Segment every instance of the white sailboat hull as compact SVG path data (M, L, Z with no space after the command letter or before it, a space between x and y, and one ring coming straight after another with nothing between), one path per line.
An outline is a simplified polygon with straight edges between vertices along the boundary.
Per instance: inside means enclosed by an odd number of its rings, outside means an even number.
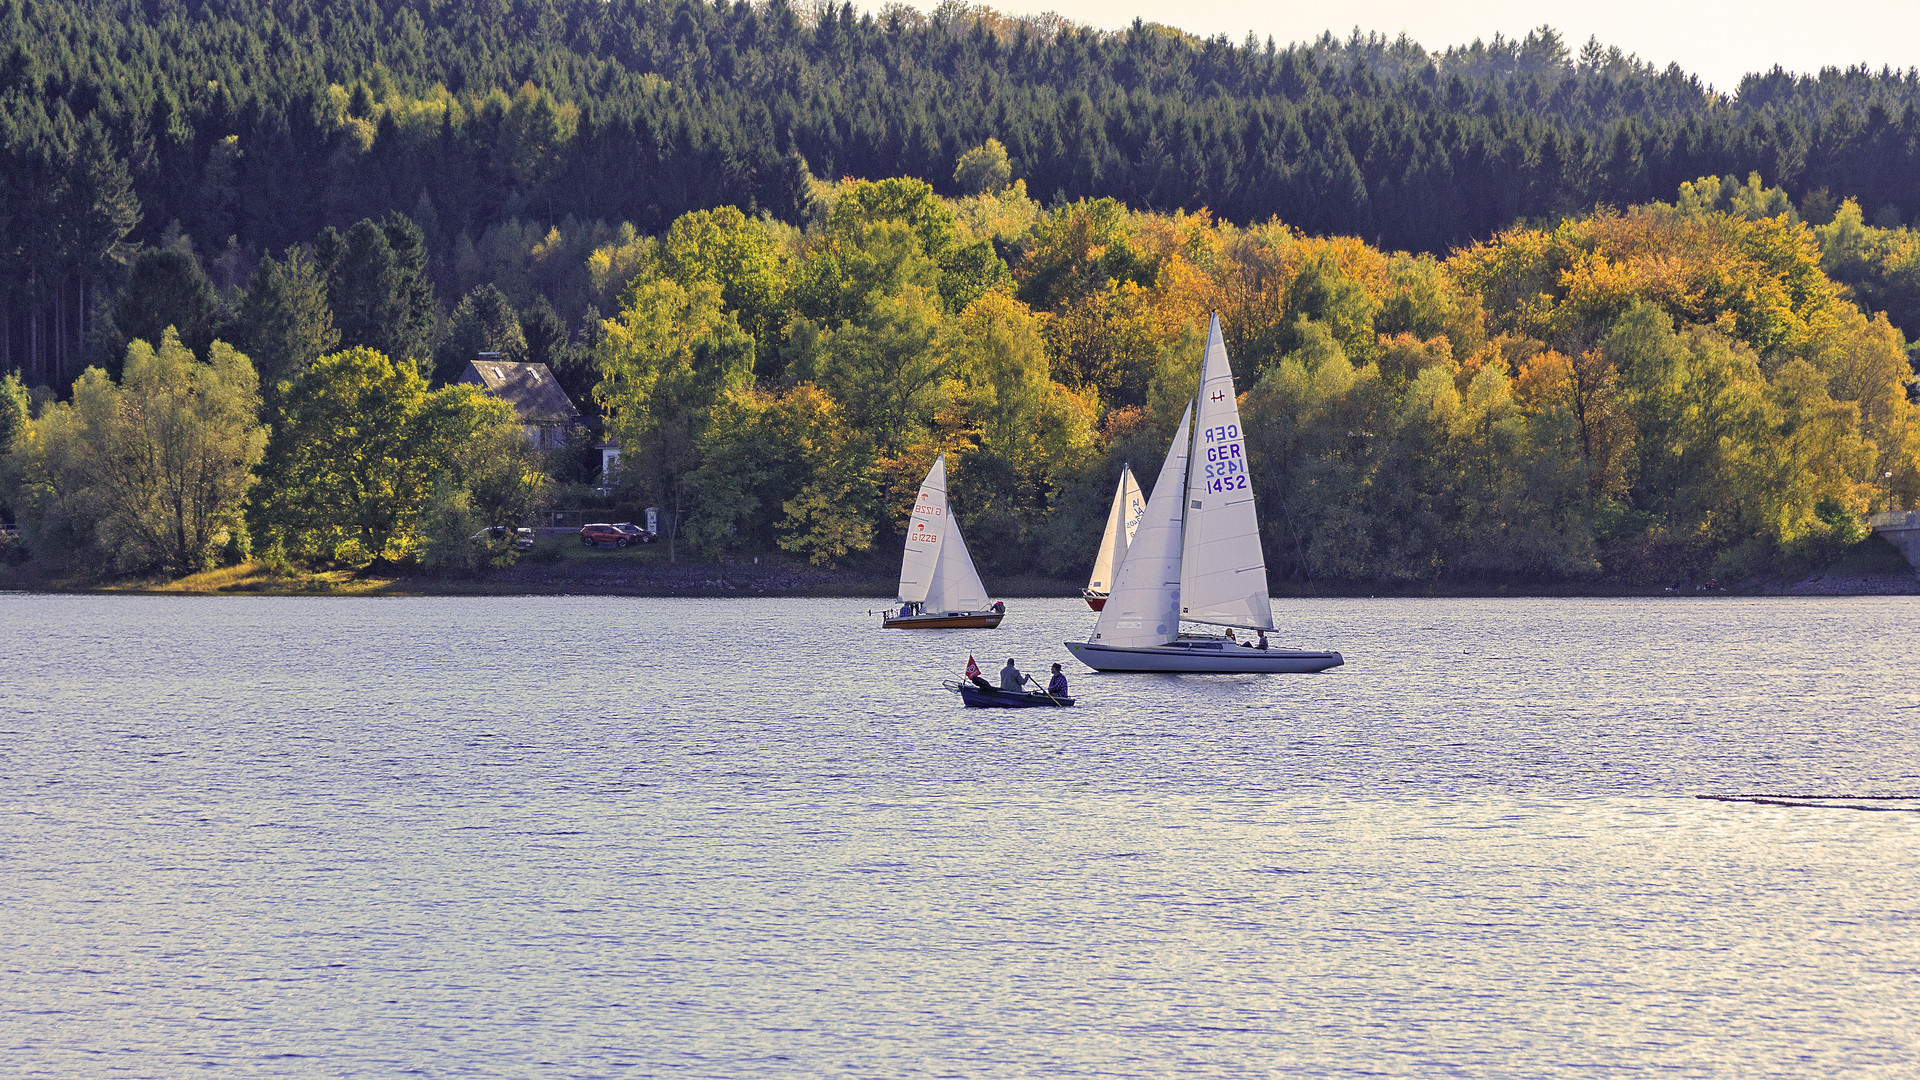
M890 616L883 620L882 626L886 629L996 629L1005 616L1002 612L987 611L974 611L922 612L905 616Z
M1066 642L1066 647L1083 664L1099 672L1251 674L1321 672L1345 663L1340 652L1304 651L1269 648L1265 650L1211 639L1180 640L1157 646L1116 647L1084 642Z

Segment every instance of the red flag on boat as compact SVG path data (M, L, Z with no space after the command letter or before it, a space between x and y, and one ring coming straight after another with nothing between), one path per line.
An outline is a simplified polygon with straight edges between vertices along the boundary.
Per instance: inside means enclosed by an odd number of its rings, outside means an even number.
M981 673L974 658L970 654L965 672L968 679L975 679L981 677Z

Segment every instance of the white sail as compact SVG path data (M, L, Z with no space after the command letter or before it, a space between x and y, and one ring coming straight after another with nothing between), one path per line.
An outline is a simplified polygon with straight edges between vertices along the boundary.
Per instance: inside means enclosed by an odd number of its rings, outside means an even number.
M926 611L930 613L949 611L983 611L988 607L989 599L966 546L957 521L949 517L946 522L945 531L932 577L932 586L925 595Z
M1123 471L1115 492L1106 526L1088 587L1089 592L1105 592L1111 587L1115 571L1136 533L1145 510L1145 501L1129 466L1123 466Z
M1247 463L1245 443L1233 379L1217 316L1210 323L1199 391L1192 452L1187 481L1180 582L1181 618L1187 621L1264 630L1273 629L1271 603Z
M928 599L948 522L944 454L936 460L920 488L908 523L899 586L899 599L909 603L922 603Z
M1145 508L1143 519L1117 570L1114 585L1096 623L1091 642L1118 647L1156 646L1173 640L1178 636L1182 544L1182 514L1192 414L1191 406L1183 417Z

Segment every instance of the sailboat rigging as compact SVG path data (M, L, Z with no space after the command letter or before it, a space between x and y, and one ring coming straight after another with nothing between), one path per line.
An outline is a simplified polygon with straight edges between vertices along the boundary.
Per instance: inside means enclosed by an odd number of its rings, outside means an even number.
M1144 511L1142 523L1120 562L1111 591L1088 641L1065 643L1077 659L1098 671L1249 673L1322 671L1345 662L1338 652L1269 648L1265 637L1274 627L1242 428L1232 376L1217 315L1210 323L1198 394L1185 412ZM1226 635L1181 632L1182 621L1229 628ZM1231 637L1234 628L1257 634L1258 644Z

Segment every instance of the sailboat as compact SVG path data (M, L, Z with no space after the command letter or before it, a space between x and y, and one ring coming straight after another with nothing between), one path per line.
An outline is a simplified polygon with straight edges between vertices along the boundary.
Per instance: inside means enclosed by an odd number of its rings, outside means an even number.
M883 628L996 628L1003 618L1004 605L991 605L956 521L949 512L946 494L945 454L935 461L919 490L907 529L898 594L902 607L883 620Z
M1274 628L1241 423L1228 359L1217 316L1211 319L1197 399L1188 405L1146 506L1142 522L1115 575L1115 582L1088 641L1065 643L1076 658L1097 671L1131 672L1268 673L1321 671L1344 664L1340 652L1267 648L1265 635ZM1181 632L1182 621L1229 628L1224 635ZM1237 629L1258 634L1258 643L1230 636Z
M1134 537L1145 509L1145 501L1129 466L1123 464L1123 471L1115 492L1105 530L1088 586L1082 590L1082 595L1094 612L1100 611L1106 602L1115 571Z

